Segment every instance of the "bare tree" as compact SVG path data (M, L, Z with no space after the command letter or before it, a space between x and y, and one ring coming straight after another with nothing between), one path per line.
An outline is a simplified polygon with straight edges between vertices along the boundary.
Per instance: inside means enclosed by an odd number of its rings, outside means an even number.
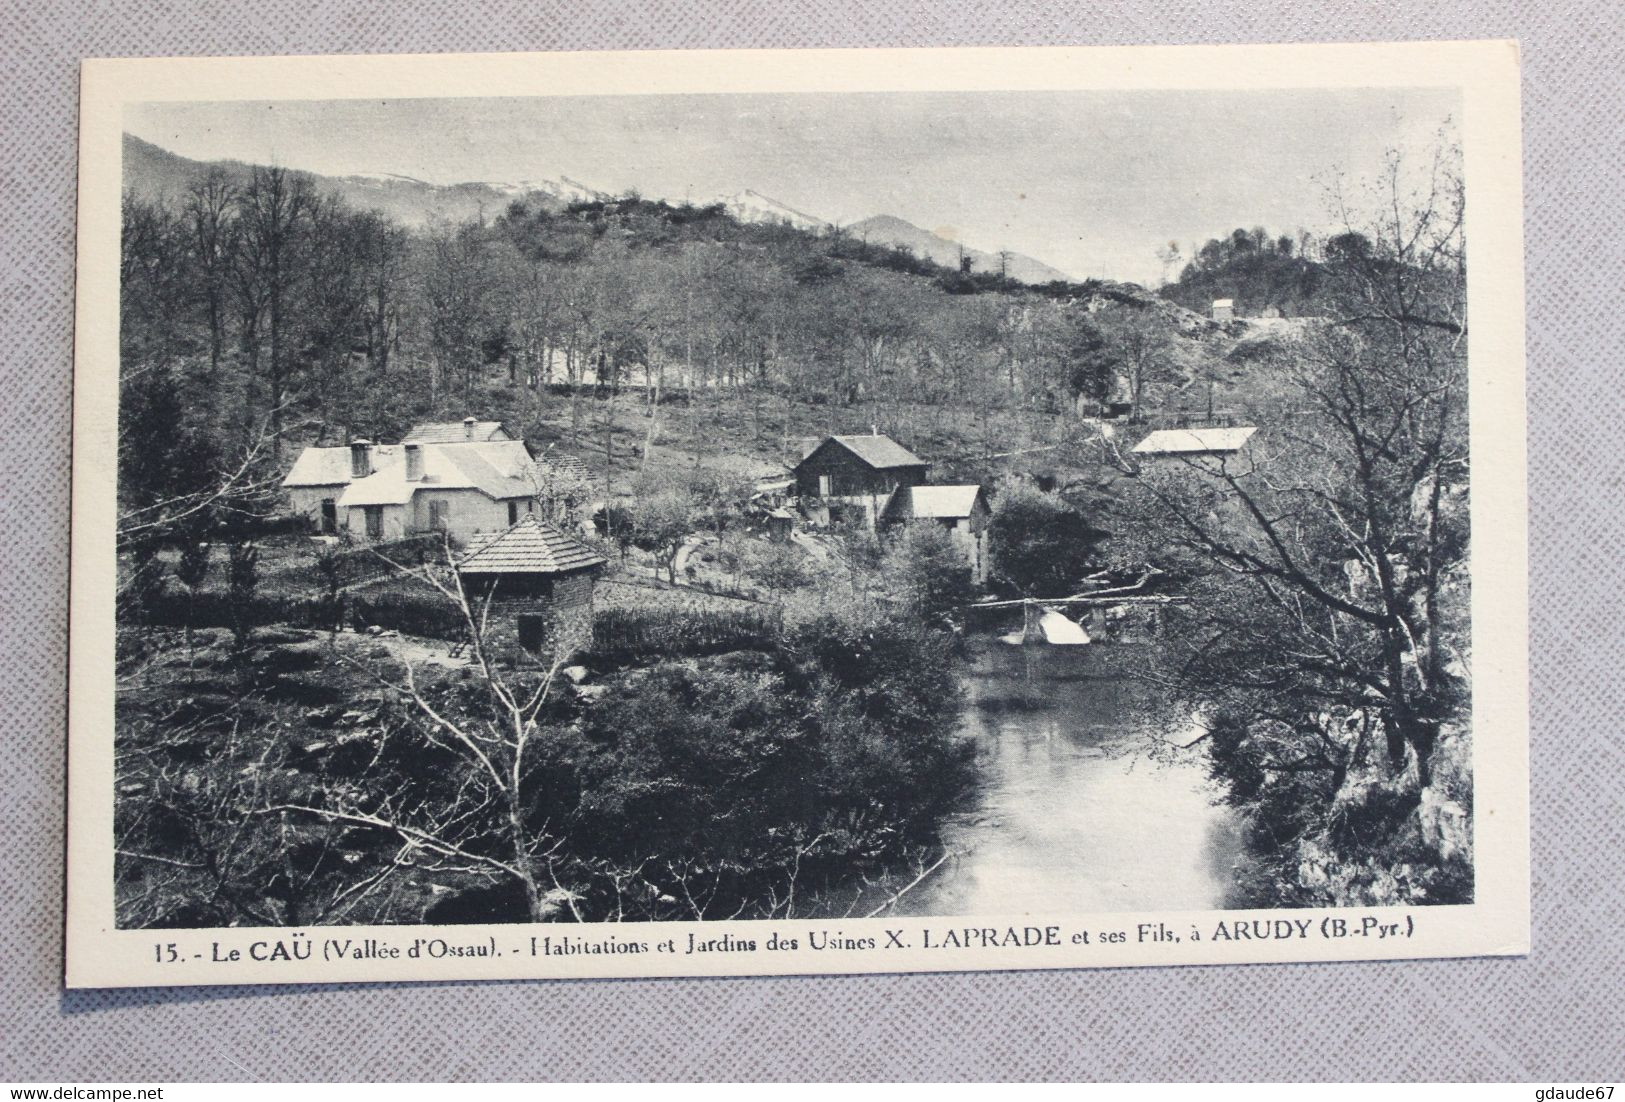
M245 328L257 336L257 320L263 311L266 360L263 375L266 391L265 407L271 419L271 445L273 458L279 458L286 398L295 365L293 353L294 331L300 323L288 313L308 273L305 261L309 226L317 200L309 177L278 167L255 169L251 181L238 196L239 222L242 231L238 280L245 311ZM260 350L258 339L246 342L254 353Z
M1465 668L1451 642L1465 637L1467 514L1465 269L1461 188L1448 158L1437 159L1422 191L1409 192L1397 157L1382 182L1384 203L1359 231L1351 225L1328 245L1328 260L1342 292L1343 317L1318 328L1285 352L1285 364L1302 409L1279 428L1263 431L1253 449L1232 459L1198 458L1141 479L1169 541L1215 569L1193 664L1211 683L1377 715L1395 768L1414 760L1418 784L1426 786L1441 727L1458 714L1465 692ZM1246 583L1240 591L1226 585L1226 578Z
M470 664L480 689L476 709L454 710L425 687L409 659L365 668L367 673L407 703L421 737L445 754L451 770L426 796L421 788L404 786L398 791L357 790L356 786L327 785L322 803L285 803L264 808L266 813L291 812L391 832L407 847L465 872L489 875L518 885L532 921L549 918L573 894L558 878L556 864L563 840L551 833L546 808L538 806L536 774L542 710L552 696L561 668L582 640L583 621L567 616L556 620L537 670L504 669L493 650L491 622L495 592L471 596L448 551L445 562L418 567L392 563L399 573L423 583L454 605L466 629Z
M191 237L191 251L201 286L199 290L209 334L209 379L212 383L218 376L226 340L230 270L239 244L239 227L236 207L238 192L220 168L211 170L189 189L184 211Z

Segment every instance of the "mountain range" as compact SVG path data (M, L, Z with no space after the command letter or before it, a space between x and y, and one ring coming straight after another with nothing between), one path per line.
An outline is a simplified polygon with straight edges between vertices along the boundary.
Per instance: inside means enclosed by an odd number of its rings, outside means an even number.
M1073 277L1036 259L1014 252L990 253L968 247L959 242L891 215L877 215L845 227L847 234L870 242L906 248L918 255L950 268L958 268L962 257L970 260L974 272L1001 272L1011 278L1025 283L1039 285L1055 281L1069 281Z
M612 199L611 195L565 176L537 180L435 184L405 175L376 173L329 176L310 173L319 192L334 195L355 208L375 211L413 228L439 221L454 223L480 217L492 218L517 199L558 212L573 202ZM204 162L184 157L128 133L123 138L124 189L144 199L174 201L185 195L190 186L212 169L221 169L232 182L245 183L255 167L239 161ZM961 256L969 257L975 272L995 272L1001 269L1000 255L970 248L893 215L878 215L845 227L845 232L873 243L903 247L945 266L957 269ZM832 229L831 222L793 208L750 188L712 199L739 221L785 224L814 233ZM1002 269L1010 278L1034 284L1071 279L1066 273L1028 256L1006 252Z
M728 213L743 222L762 222L787 224L797 228L813 232L822 232L832 227L829 222L804 213L749 188L734 194L724 197L719 200Z
M440 185L403 175L384 173L326 176L311 173L318 192L336 196L353 207L382 213L408 226L419 227L434 221L459 222L482 216L493 218L518 198L558 211L572 202L611 197L567 177L510 183L476 182ZM255 166L236 161L205 162L183 157L127 133L123 141L124 188L143 198L176 200L211 169L221 169L233 183L247 183Z

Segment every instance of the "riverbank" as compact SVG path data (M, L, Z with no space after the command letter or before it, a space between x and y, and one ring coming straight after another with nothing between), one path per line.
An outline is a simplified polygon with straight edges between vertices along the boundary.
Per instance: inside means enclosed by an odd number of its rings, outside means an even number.
M1017 646L979 637L969 640L962 674L967 696L961 731L975 745L976 788L963 807L943 822L941 864L894 900L887 912L912 915L960 915L1206 909L1225 907L1241 852L1240 828L1209 778L1203 746L1177 747L1191 719L1154 686L1135 677L1149 662L1149 645ZM882 904L921 870L902 870L872 896Z

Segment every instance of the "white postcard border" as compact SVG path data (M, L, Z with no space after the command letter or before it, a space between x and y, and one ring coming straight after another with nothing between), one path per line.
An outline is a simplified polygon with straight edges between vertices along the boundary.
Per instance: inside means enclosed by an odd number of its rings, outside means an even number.
M71 532L68 880L65 981L68 987L415 980L757 975L1022 969L1515 955L1529 952L1527 588L1521 146L1517 45L1511 41L1332 45L661 52L91 60L83 65ZM123 106L144 101L855 91L1320 88L1373 86L1459 88L1473 264L1469 282L1472 485L1475 903L1463 906L944 918L281 929L119 930L113 921L115 479L117 448L118 263ZM584 946L647 943L645 952L538 953L533 938ZM754 942L758 949L685 952L689 938ZM859 948L814 948L814 939L850 938ZM490 956L438 953L437 947L493 950ZM795 949L767 949L769 937L796 940ZM340 942L361 955L334 955Z

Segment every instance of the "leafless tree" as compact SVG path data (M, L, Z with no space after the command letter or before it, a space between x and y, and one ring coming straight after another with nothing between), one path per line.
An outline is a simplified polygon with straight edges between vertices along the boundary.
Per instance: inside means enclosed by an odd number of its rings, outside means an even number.
M1403 164L1395 157L1380 187L1384 202L1359 230L1351 226L1328 245L1328 260L1342 292L1342 317L1313 329L1285 353L1285 364L1301 406L1299 415L1260 432L1251 449L1232 458L1200 457L1139 478L1170 541L1218 570L1195 662L1214 682L1279 695L1288 691L1336 708L1368 710L1380 718L1390 758L1397 768L1413 759L1419 784L1429 784L1431 756L1443 725L1458 712L1465 688L1465 670L1454 645L1464 638L1467 486L1465 275L1461 187L1448 157L1439 157L1420 193L1408 191ZM1245 581L1245 590L1224 592L1224 577Z
M406 703L424 740L446 754L455 772L435 788L436 798L425 798L418 788L404 786L394 793L329 786L321 803L287 803L266 808L266 813L290 812L392 832L406 846L460 871L508 880L520 887L531 919L548 919L573 893L558 880L556 866L562 840L552 832L544 809L537 807L535 771L542 709L552 697L562 666L579 645L584 623L567 615L556 620L538 669L523 672L506 668L494 651L491 619L495 595L471 596L448 551L445 561L418 567L392 563L399 573L423 583L455 606L465 625L470 666L480 687L478 707L465 713L436 700L409 659L362 665L368 674Z
M251 180L238 197L241 242L237 277L246 318L263 317L265 406L271 422L270 442L274 459L279 457L286 400L295 365L293 355L294 331L300 322L289 313L308 274L304 260L316 198L310 177L278 167L255 169ZM245 323L246 346L256 362L261 346L259 325Z

